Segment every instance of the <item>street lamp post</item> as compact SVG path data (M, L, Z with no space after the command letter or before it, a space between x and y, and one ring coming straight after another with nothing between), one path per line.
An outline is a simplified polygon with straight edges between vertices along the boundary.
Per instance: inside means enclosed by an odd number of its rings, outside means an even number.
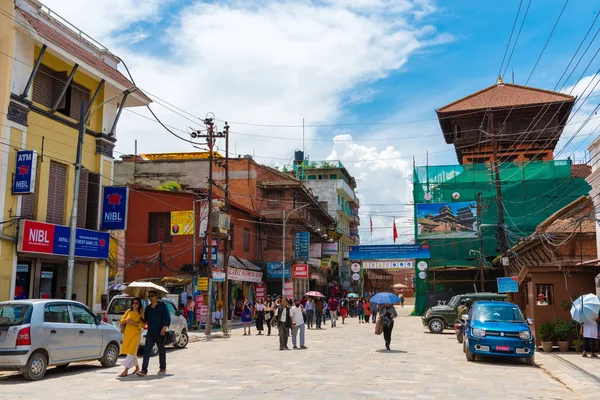
M304 205L292 210L286 217L286 212L284 208L283 213L283 218L282 243L282 298L284 297L285 283L285 264L286 256L285 258L286 242L286 225L287 219L292 213L308 206L309 204ZM291 276L291 269L290 271L290 278Z
M137 87L133 86L104 101L88 113L88 108L85 100L81 100L80 111L80 121L79 128L77 149L75 167L75 173L73 199L71 212L70 225L69 254L68 252L66 298L70 300L72 297L72 292L75 257L75 248L78 207L78 198L80 182L81 165L82 151L84 139L84 135L87 124L93 113L99 109L100 107L122 95L126 95L137 90Z

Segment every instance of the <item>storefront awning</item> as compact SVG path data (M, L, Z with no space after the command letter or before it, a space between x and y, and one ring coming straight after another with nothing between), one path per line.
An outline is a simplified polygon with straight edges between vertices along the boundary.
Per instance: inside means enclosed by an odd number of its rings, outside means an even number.
M228 260L228 266L231 267L239 269L248 269L243 263L234 256L230 256Z
M262 271L262 269L256 265L251 262L247 260L242 258L238 258L241 263L245 265L248 268L246 269L257 271Z

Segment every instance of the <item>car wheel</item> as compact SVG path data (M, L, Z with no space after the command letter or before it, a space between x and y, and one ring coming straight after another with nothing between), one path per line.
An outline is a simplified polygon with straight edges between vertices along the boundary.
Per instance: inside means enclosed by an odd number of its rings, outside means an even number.
M465 342L465 349L466 359L471 362L474 361L475 361L476 356L471 352L468 342Z
M150 354L151 358L152 357L156 356L158 353L158 348L157 344L154 344Z
M31 381L35 381L39 380L43 378L47 370L47 359L45 355L41 352L37 351L31 355L26 365L26 369L22 373L25 379Z
M189 342L189 339L188 334L186 331L182 331L182 332L179 339L180 340L175 343L174 342L174 347L179 349L184 348L186 347Z
M532 356L528 357L525 358L525 363L530 366L536 366L534 356L533 354Z
M441 319L437 318L434 318L429 321L428 326L429 329L431 333L435 333L438 334L443 332L444 328L444 323Z
M111 367L115 366L118 360L119 355L119 351L118 346L113 343L110 343L106 348L103 356L100 360L100 364L101 363L103 367Z
M464 341L463 334L461 333L462 334L457 334L456 337L457 337L457 341L460 343L463 343Z

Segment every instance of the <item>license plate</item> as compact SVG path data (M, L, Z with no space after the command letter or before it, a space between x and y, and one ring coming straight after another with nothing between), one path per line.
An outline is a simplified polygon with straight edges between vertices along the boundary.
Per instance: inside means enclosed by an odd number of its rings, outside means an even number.
M510 347L508 346L496 346L496 350L499 351L510 351Z

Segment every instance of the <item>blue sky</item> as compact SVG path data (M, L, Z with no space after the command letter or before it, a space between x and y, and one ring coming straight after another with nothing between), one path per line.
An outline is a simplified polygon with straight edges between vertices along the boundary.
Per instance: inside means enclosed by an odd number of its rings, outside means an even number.
M427 152L430 164L456 164L455 149L444 143L434 109L494 84L520 1L348 0L229 1L163 0L47 0L48 5L103 43L126 61L138 85L156 100L152 107L162 120L184 135L190 127L199 128L198 120L211 111L220 122L229 120L232 133L231 151L236 154L253 154L258 162L276 166L290 162L294 150L302 147L302 117L307 121L305 148L311 159L339 159L356 176L361 203L362 237L369 237L368 218L374 219L374 244L391 243L392 222L395 215L399 231L409 239L412 226L412 210L405 205L412 201L411 180L413 157L418 165L425 165ZM552 90L600 8L596 1L570 1L528 85ZM533 0L504 81L511 82L513 69L516 84L525 84L565 2L557 0ZM136 138L140 152L193 151L188 144L172 138L157 123L124 111L117 133L117 152L131 154ZM596 135L584 140L596 125L592 120L560 157L564 158L575 150L575 159L581 159L588 144ZM574 85L600 44L599 36L567 85ZM574 93L579 94L600 65L600 59L594 61ZM573 121L584 120L600 98L592 96ZM523 0L517 31L529 0ZM573 135L578 125L568 126L565 135ZM598 20L592 31L592 37L600 27ZM159 99L185 110L176 110ZM133 111L148 117L142 109ZM334 126L312 127L316 124Z

